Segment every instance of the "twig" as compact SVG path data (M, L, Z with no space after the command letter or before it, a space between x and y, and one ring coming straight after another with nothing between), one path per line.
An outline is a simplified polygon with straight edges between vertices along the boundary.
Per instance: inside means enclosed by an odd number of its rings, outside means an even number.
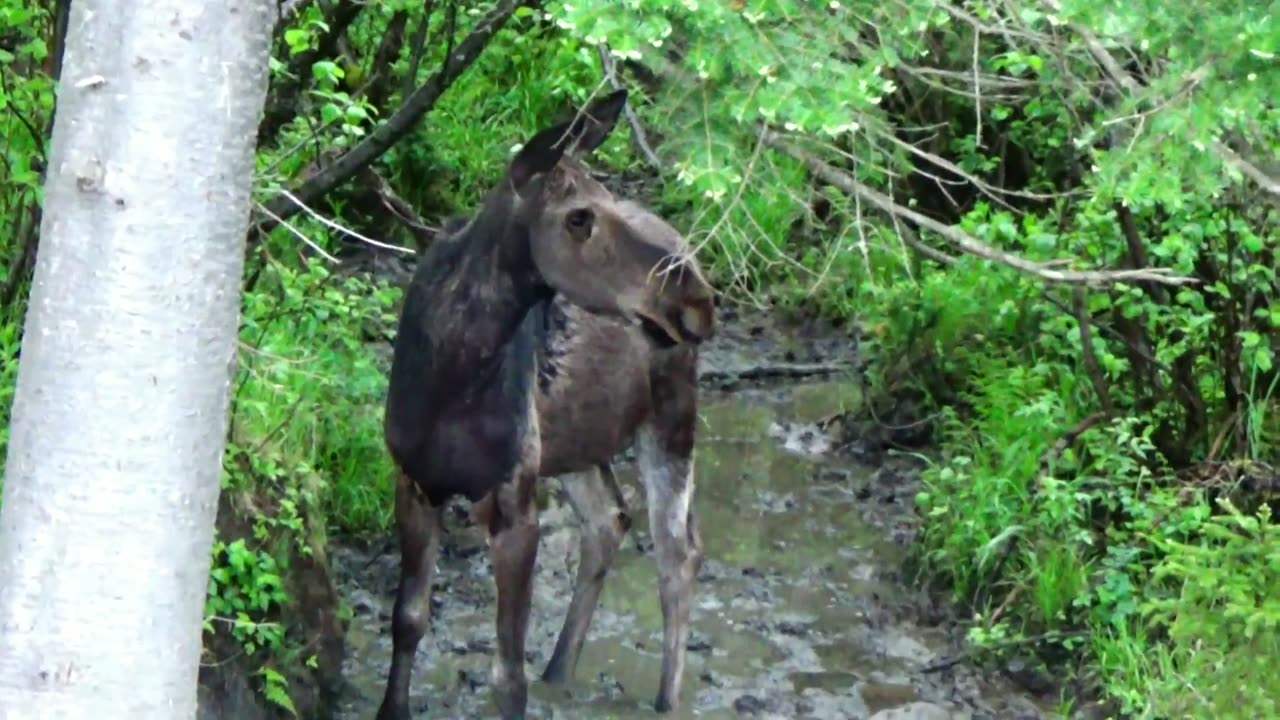
M848 193L856 195L885 212L913 222L942 236L968 254L997 262L1045 281L1068 284L1101 285L1125 282L1146 281L1176 286L1199 283L1197 279L1176 274L1172 269L1162 268L1086 271L1057 270L1002 251L985 244L956 227L947 225L897 203L884 194L861 183L843 171L828 164L812 154L796 147L771 130L766 137L766 143L803 163L818 177Z
M624 114L632 130L632 137L637 149L651 167L657 171L662 171L662 164L648 143L646 134L631 104L627 102L624 107ZM597 47L606 79L614 90L623 89L623 85L617 73L616 64L607 44L602 43Z
M325 251L303 233L267 207L255 201L255 205L259 211L267 215L277 223L285 226L288 230L323 257L331 262L338 263L339 260Z
M430 225L422 218L408 201L399 196L386 179L374 168L370 166L362 170L361 177L372 185L381 203L392 215L409 229L420 242L425 244L444 230ZM404 252L412 253L416 251L405 248Z
M367 237L355 231L326 218L307 205L287 190L281 189L280 193L296 204L308 214L329 228L358 239L373 246L408 254L414 254L414 250L377 241Z

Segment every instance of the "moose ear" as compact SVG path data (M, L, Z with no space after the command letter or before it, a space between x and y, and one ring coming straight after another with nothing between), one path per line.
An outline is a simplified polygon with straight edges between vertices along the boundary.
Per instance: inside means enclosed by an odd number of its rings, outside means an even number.
M554 168L566 151L584 155L593 151L601 145L612 131L625 106L628 91L621 89L595 101L570 121L559 123L539 132L527 141L511 162L509 170L510 178L517 189L523 188L527 182L540 173L544 173Z
M577 139L575 153L585 155L595 151L608 137L613 130L626 105L628 94L627 89L619 89L608 95L598 99L585 109L579 118L585 124Z

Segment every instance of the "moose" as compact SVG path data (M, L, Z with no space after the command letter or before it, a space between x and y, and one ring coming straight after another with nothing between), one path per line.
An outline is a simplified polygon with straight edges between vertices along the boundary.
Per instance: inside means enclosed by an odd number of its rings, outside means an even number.
M445 504L459 495L471 504L473 520L486 529L496 589L496 651L490 676L493 699L503 720L523 718L527 705L525 649L539 532L535 487L538 478L558 476L580 527L580 561L567 614L542 680L562 684L572 675L611 564L631 522L610 464L616 454L632 445L645 493L656 562L664 632L661 677L654 707L659 714L678 708L693 593L703 550L693 511L698 346L715 333L714 292L679 231L639 203L617 197L589 172L582 160L607 140L628 100L625 88L599 98L580 112L531 136L472 218L452 220L420 259L405 296L394 344L385 409L385 443L399 471L394 505L402 567L392 617L393 653L378 720L409 720L409 684L417 648L428 627L432 575L439 551Z

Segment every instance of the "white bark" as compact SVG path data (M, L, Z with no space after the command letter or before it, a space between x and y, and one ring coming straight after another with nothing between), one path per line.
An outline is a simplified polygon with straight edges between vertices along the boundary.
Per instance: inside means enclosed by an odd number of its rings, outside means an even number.
M238 320L244 234L247 228L256 131L265 98L270 35L277 0L77 0L72 4L46 190L45 212L22 349L0 521L0 719L190 719L195 713L201 630Z

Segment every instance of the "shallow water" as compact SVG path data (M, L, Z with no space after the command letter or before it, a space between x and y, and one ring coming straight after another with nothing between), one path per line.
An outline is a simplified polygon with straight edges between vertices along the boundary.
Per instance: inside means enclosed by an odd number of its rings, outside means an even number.
M920 673L920 667L957 652L944 627L931 627L918 619L919 594L898 577L911 525L912 481L908 471L860 466L819 426L858 397L850 386L825 382L725 393L704 392L697 460L697 505L706 558L699 580L680 711L665 717L716 720L735 718L1050 718L1036 703L1002 683L989 682L963 663L941 673ZM640 548L648 548L646 512L632 464L617 465L634 521L610 575L573 681L565 687L548 687L536 679L550 656L572 588L578 539L571 511L549 491L544 511L528 651L532 718L657 719L652 707L660 670L661 618L654 563ZM495 718L486 682L494 644L494 596L483 534L451 515L436 578L433 627L420 645L412 695L417 718ZM372 549L338 545L333 556L344 598L356 609L348 633L347 686L337 717L366 720L377 711L391 651L389 620L399 558L390 541Z

